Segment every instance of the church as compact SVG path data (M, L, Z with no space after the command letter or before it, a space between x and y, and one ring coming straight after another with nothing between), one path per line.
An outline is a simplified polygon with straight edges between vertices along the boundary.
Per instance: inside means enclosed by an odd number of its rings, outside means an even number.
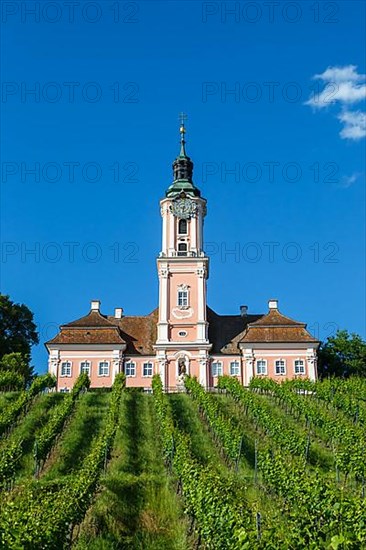
M306 329L306 324L292 319L280 313L277 299L269 299L267 314L250 314L247 306L240 306L238 315L220 315L207 306L207 281L209 274L209 260L204 251L204 223L207 202L193 182L193 162L186 153L185 126L183 121L180 128L180 152L173 164L173 180L160 203L162 222L162 247L157 259L159 286L158 308L144 316L125 316L122 308L116 307L113 316L102 313L100 300L91 301L90 311L81 318L61 326L57 335L45 344L49 354L48 368L50 373L57 376L57 391L70 391L80 372L86 372L91 380L91 387L111 387L117 373L125 372L127 387L139 387L149 391L153 374L160 374L166 392L182 388L185 374L194 375L205 388L214 387L220 375L228 375L238 378L243 385L247 386L253 376L269 377L278 380L304 377L314 380L317 376L317 350L319 343Z

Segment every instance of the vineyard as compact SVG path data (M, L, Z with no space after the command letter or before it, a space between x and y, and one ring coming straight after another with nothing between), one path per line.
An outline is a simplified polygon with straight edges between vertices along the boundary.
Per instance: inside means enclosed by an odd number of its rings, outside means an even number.
M27 391L0 394L0 548L12 550L56 549L93 550L101 549L192 550L198 549L237 550L267 549L356 550L366 548L366 381L362 379L316 381L297 380L280 384L264 378L254 378L249 388L243 388L234 377L221 377L216 392L206 392L194 378L185 378L186 393L165 394L159 377L154 375L152 395L125 388L125 375L117 375L112 390L90 390L88 376L82 374L69 395L53 392L54 380L48 375L37 378Z

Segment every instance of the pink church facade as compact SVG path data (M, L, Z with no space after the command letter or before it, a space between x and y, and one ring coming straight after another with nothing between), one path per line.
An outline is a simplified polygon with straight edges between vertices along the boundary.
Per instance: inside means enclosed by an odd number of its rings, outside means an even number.
M247 306L241 306L239 315L219 315L207 306L207 281L209 274L209 260L204 251L204 219L206 215L206 202L193 182L193 164L185 150L185 127L181 126L181 152L173 164L173 181L160 203L162 222L162 248L156 262L159 282L159 306L147 316L125 316L122 308L116 308L113 316L103 314L98 300L92 301L89 313L80 319L61 326L58 334L46 343L49 354L49 372L57 376L57 390L69 391L82 371L89 373L92 387L111 387L116 373L125 372L128 387L150 388L153 374L159 373L167 391L182 388L185 374L196 376L205 388L216 386L219 375L226 374L238 378L243 385L248 385L252 376L264 376L279 380L301 377L317 379L317 349L320 343L308 333L305 324L286 317L279 311L277 300L269 300L267 314L249 314Z

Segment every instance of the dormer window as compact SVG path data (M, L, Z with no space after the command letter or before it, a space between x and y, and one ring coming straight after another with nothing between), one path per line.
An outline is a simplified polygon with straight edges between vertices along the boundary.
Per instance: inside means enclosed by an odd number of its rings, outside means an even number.
M179 243L178 246L178 256L187 256L187 244L185 243Z
M188 232L188 224L186 219L181 219L179 220L178 229L178 233L181 235L186 235Z

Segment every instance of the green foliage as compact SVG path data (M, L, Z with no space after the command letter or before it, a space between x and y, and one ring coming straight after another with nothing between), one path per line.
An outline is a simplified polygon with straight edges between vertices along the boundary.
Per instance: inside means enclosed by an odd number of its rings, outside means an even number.
M103 432L93 443L91 450L83 462L82 466L74 475L70 476L58 490L51 486L39 483L28 483L23 489L14 494L5 495L1 503L0 524L0 546L12 550L22 548L30 550L36 548L54 550L59 550L69 546L67 540L74 524L80 523L84 516L90 504L98 484L100 474L106 463L114 438L118 421L120 401L125 384L125 375L117 375L113 387L108 414Z
M0 358L7 354L16 353L20 353L24 357L29 358L32 345L37 344L39 341L37 330L33 318L33 313L23 304L15 304L8 296L0 294Z
M53 479L29 480L12 491L0 493L0 548L60 550L69 548L73 528L82 521L92 502L113 445L114 474L103 478L106 489L98 493L97 502L104 493L102 507L97 507L95 514L88 514L79 548L191 548L189 535L186 546L175 546L174 523L179 521L179 509L172 514L162 508L176 505L167 496L172 493L167 479L177 480L188 523L196 537L197 546L209 550L283 550L358 550L366 547L366 519L364 485L355 480L364 476L365 433L362 415L354 416L352 407L362 403L366 394L365 379L330 380L322 383L298 379L280 384L264 378L253 379L249 391L231 377L220 378L219 386L237 400L207 393L195 379L185 379L189 395L174 396L189 404L188 415L198 406L205 420L217 448L224 451L231 462L236 460L234 441L247 422L256 424L263 435L255 448L257 475L253 476L254 471L215 466L220 454L212 453L204 463L194 457L191 432L175 424L171 408L171 399L164 393L160 377L153 376L153 397L128 392L121 415L120 400L126 378L118 375L109 398L110 407L103 417L103 427L94 438L90 437L82 459ZM337 470L346 473L340 482L333 471L328 472L307 463L304 455L302 430L288 430L284 409L296 421L322 434L333 443ZM20 460L14 443L21 438L11 437L9 441L3 440L2 449L8 448L10 454L0 459L0 468L10 469ZM158 467L161 446L167 469L165 475ZM263 507L262 497L271 502L276 511ZM119 444L113 444L118 425ZM231 408L221 405L227 398L231 404ZM257 432L246 436L251 443ZM36 426L35 415L28 426ZM261 512L259 531L257 512ZM72 452L77 455L79 442ZM181 527L180 545L184 540ZM35 408L34 404L26 420Z
M29 356L25 356L19 352L14 353L6 354L0 359L0 373L10 372L21 376L23 380L22 388L33 378L33 368L29 364Z
M273 412L267 404L258 398L258 396L250 392L240 384L236 378L227 376L219 377L218 387L226 390L240 403L244 406L247 415L253 418L256 422L277 444L291 453L304 456L306 448L307 440L305 434L298 434L279 419L273 416Z
M190 449L189 439L175 428L168 399L163 393L160 377L156 374L153 378L153 393L156 410L160 425L160 432L163 444L166 461L170 463L174 471L179 478L186 505L186 513L190 515L196 523L197 533L207 549L234 549L239 548L246 550L253 548L256 542L254 519L250 511L245 507L245 503L238 501L236 494L234 481L223 478L209 467L204 467L193 459ZM195 380L191 383L187 378L186 383L194 391Z
M0 391L13 391L20 390L24 388L25 382L24 377L16 372L8 371L0 371Z
M32 467L27 471L33 473L32 447L37 429L44 424L47 419L49 412L49 408L53 406L59 396L58 394L53 393L38 396L34 401L28 413L16 427L8 438L2 440L0 450L0 487L8 487L12 485L15 475L22 467L26 469L29 463ZM24 454L27 454L27 461L26 466L23 464Z
M185 385L187 390L192 396L194 400L198 403L201 414L206 418L211 428L216 435L221 440L222 446L228 459L234 462L238 461L242 436L240 431L234 423L223 415L220 410L219 403L215 400L213 396L206 392L196 379L187 376L185 380Z
M9 430L18 417L30 404L37 395L46 388L52 388L55 384L55 379L48 374L36 378L28 391L22 392L18 399L0 414L0 426L2 433L7 429ZM9 482L14 476L24 449L23 446L24 442L23 438L17 438L9 443L8 445L4 446L0 453L0 487Z
M352 472L357 479L363 480L366 476L366 435L363 427L353 424L347 417L334 413L320 403L311 395L301 394L297 392L303 384L307 389L312 386L310 381L286 381L280 385L271 379L253 378L250 383L250 388L269 392L277 397L279 401L286 404L294 414L306 420L307 424L317 427L325 436L333 449L336 466L347 475Z
M319 376L323 378L327 376L337 376L348 377L353 375L366 377L366 342L358 335L354 333L349 334L347 330L338 330L335 336L329 337L325 343L320 348L318 352L319 361L318 362L318 370Z
M21 393L15 402L11 402L0 414L0 436L6 431L10 429L21 413L23 413L30 404L36 395L47 388L55 387L56 383L56 379L48 374L35 378L30 387L29 390L21 392Z
M37 470L41 462L45 461L57 437L61 432L66 421L69 417L74 409L75 403L81 391L88 388L90 385L90 381L88 376L85 372L79 375L79 376L70 394L66 396L64 400L54 409L50 419L38 436L36 437L34 453L35 460L38 465Z
M193 547L190 543L187 533L189 525L183 514L182 503L172 483L172 477L162 463L160 439L157 435L157 420L152 397L139 391L127 391L123 400L120 417L111 459L106 473L101 480L102 489L89 509L84 520L81 524L77 540L73 545L73 549L83 550L112 549L122 548L152 550L187 550Z

